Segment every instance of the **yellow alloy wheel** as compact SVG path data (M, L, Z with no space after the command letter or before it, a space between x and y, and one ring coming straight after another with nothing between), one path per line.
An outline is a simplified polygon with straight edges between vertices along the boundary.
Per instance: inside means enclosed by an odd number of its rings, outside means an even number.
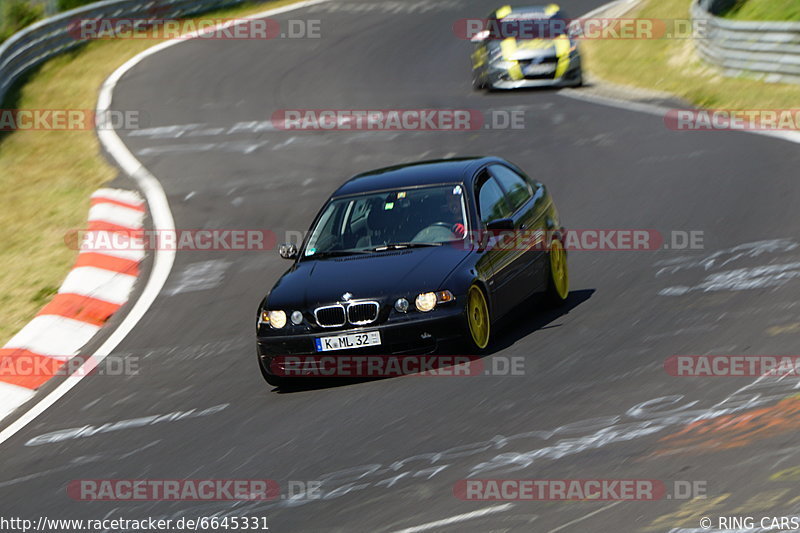
M490 324L488 306L482 290L477 286L473 285L469 290L468 295L467 307L468 323L473 342L477 348L484 349L488 345L490 336Z
M559 299L564 300L567 298L569 291L569 279L566 255L566 251L564 250L563 246L559 240L553 240L551 244L550 259L550 267L552 281L552 285Z

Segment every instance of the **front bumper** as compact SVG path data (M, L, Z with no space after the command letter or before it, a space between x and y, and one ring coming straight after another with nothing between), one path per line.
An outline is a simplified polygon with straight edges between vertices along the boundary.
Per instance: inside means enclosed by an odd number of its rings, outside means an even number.
M411 354L418 355L429 354L454 343L462 338L466 322L463 306L443 307L426 314L417 313L381 324L347 329L318 331L313 333L257 337L257 350L261 365L266 372L271 373L272 360L277 356L312 355L322 354L334 357L338 355L396 355ZM321 352L316 352L315 339L329 336L368 332L379 331L381 336L381 345L352 349Z
M500 69L489 69L487 76L487 86L493 89L512 89L546 87L568 87L580 85L582 82L582 68L580 55L576 55L570 59L570 63L566 71L560 77L527 77L520 79L510 79L510 75L509 71Z

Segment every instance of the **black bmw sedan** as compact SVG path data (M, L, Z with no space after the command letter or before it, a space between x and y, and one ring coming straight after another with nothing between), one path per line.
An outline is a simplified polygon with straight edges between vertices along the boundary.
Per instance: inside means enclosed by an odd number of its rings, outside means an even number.
M557 304L568 295L568 273L561 226L555 205L544 185L526 175L520 168L498 157L485 157L429 161L384 168L356 175L335 191L319 213L301 245L282 245L281 256L294 262L259 305L257 321L257 352L262 373L268 382L277 386L285 381L274 366L276 356L354 354L427 354L456 341L472 352L480 352L489 345L494 325L508 312L535 293L544 293Z

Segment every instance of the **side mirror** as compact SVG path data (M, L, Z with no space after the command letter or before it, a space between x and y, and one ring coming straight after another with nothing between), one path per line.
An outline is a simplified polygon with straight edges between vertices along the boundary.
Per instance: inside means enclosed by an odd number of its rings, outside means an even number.
M296 259L298 256L298 247L294 244L287 243L280 245L279 249L279 253L282 258L287 259Z
M501 219L497 219L492 221L487 224L487 230L490 232L509 231L513 231L515 228L513 219L509 218L503 218Z
M579 38L585 34L581 25L578 21L571 21L567 27L567 32L568 37L573 38Z

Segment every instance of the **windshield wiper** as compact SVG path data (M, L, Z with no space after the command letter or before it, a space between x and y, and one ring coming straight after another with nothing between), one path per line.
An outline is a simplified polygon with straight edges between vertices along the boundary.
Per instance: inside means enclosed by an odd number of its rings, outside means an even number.
M443 243L437 242L403 242L399 243L392 243L386 244L373 248L372 251L378 252L393 249L418 248L425 247L442 246Z
M328 251L320 251L310 255L305 255L302 259L312 259L328 257L335 257L352 255L359 254L369 254L374 252L371 250L330 250Z

